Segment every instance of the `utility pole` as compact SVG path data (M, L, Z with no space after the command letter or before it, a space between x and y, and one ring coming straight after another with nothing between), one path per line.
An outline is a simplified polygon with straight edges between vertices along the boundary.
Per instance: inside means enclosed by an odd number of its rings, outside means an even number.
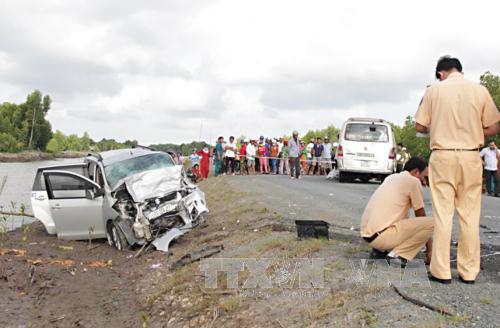
M201 142L202 130L202 122L201 120L200 125L199 138L199 142Z

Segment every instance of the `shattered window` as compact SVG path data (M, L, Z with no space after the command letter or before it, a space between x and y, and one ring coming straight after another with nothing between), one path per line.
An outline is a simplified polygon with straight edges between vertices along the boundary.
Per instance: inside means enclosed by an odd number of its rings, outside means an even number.
M124 178L141 172L163 168L171 167L175 165L169 155L160 153L154 153L117 162L105 167L106 180L112 189L118 181Z
M387 126L383 125L369 124L348 124L346 127L345 136L345 140L353 141L372 142L389 142L388 130Z

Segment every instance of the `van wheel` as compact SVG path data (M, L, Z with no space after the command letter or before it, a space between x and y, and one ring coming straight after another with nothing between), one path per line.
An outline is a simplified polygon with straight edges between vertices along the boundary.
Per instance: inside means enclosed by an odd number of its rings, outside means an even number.
M381 185L389 175L384 175L380 177Z
M360 178L361 182L366 183L368 183L370 179L370 177L368 176L364 176Z
M339 182L342 183L348 182L350 179L350 175L347 173L345 173L339 172Z
M113 222L109 224L108 229L108 243L112 244L118 251L122 251L128 248L128 243L123 233L119 227Z

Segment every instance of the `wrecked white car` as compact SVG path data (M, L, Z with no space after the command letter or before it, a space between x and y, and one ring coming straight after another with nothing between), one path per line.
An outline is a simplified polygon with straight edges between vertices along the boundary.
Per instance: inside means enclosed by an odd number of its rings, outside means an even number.
M39 168L34 183L31 198L32 207L35 217L42 222L49 234L57 234L58 238L75 240L86 239L107 238L110 244L121 250L133 245L142 245L151 241L158 250L167 251L171 241L194 227L207 218L208 213L204 193L186 177L182 166L175 164L169 154L142 148L109 151L87 156L83 163Z

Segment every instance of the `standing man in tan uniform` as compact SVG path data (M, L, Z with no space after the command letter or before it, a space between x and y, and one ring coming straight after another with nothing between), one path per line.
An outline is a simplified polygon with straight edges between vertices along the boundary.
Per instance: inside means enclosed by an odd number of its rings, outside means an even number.
M455 208L458 214L460 237L458 244L457 263L460 281L473 284L480 270L480 250L479 229L482 183L482 164L479 151L484 142L484 137L497 134L499 130L498 123L500 119L500 114L486 88L478 84L465 80L462 73L462 65L458 59L446 56L438 60L435 75L441 81L427 88L416 115L416 131L423 133L430 132L430 146L432 150L429 167L430 188L432 193L434 224L434 244L430 272L430 279L445 284L451 283L450 257L450 245L453 219Z
M432 247L433 219L426 217L422 192L422 187L425 183L428 171L427 162L414 156L405 164L403 172L389 176L375 192L368 203L362 216L360 234L370 245L374 250L383 251L388 253L386 258L389 263L394 262L404 267L408 261L413 259L423 246L427 243L428 259L429 263ZM408 212L411 207L415 211L416 218L408 219Z

